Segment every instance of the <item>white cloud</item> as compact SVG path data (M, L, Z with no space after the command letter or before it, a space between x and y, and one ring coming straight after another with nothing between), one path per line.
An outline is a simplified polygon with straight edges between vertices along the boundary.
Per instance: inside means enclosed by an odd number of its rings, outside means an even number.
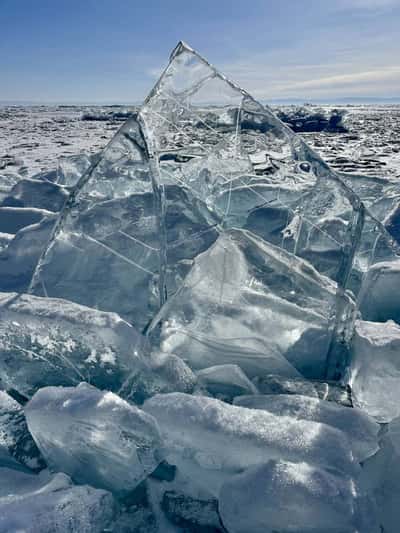
M341 87L358 84L371 83L383 83L398 80L400 85L400 66L390 66L381 69L337 75L302 81L292 84L290 89L308 88Z
M399 0L344 0L339 2L342 8L349 8L372 9L379 9L383 8L392 7L400 4Z

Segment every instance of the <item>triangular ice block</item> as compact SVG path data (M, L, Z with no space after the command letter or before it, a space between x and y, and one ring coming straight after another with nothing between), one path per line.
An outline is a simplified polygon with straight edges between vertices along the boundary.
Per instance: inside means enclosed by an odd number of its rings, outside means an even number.
M37 294L66 298L107 311L114 311L144 329L160 307L181 285L195 258L214 243L219 234L234 227L244 229L280 248L307 261L321 274L332 278L342 295L349 283L356 290L362 275L377 250L387 259L392 253L391 245L383 229L369 214L357 195L293 132L245 91L227 79L195 51L180 42L173 52L167 67L135 117L129 119L80 179L56 226L50 242L39 262L31 284L31 291ZM342 320L346 313L335 304L331 314L339 338L346 338ZM377 240L385 244L376 246Z

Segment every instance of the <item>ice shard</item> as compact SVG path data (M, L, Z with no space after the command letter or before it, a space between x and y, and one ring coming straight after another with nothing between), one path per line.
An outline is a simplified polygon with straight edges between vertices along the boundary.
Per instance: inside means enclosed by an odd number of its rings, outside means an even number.
M31 291L40 295L66 298L102 310L115 311L135 324L144 327L164 299L163 291L159 292L159 285L164 286L167 270L164 261L165 239L169 244L171 264L193 258L215 240L215 221L209 222L195 202L189 200L184 190L175 186L167 187L162 195L153 170L146 142L137 118L132 118L123 126L98 159L94 161L82 176L66 205L33 277ZM179 276L178 267L171 275L170 286L174 286ZM181 265L182 275L187 267Z
M219 500L221 520L230 533L273 533L277 532L298 533L354 533L358 532L369 533L378 533L379 528L371 511L371 505L365 505L363 495L353 479L305 462L294 463L278 460L250 468L227 481L222 487Z
M142 376L147 367L144 362L145 344L142 337L133 326L124 321L116 314L97 311L65 300L42 298L30 295L13 293L0 293L0 387L6 389L14 389L28 398L40 388L49 385L76 385L84 380L106 390L118 390L134 372Z
M30 289L35 294L67 298L82 304L117 313L140 328L146 328L162 304L179 289L195 257L212 245L220 232L235 227L247 230L289 253L307 261L321 274L332 278L337 284L338 304L332 316L337 342L329 354L329 377L340 375L337 363L344 355L337 346L346 345L352 322L344 323L343 293L348 286L357 293L363 275L378 251L380 261L392 254L391 242L381 245L379 240L385 232L352 189L298 136L248 93L227 79L195 51L183 43L179 43L172 54L168 65L137 114L126 122L97 159L93 159L77 183L35 271Z
M164 351L174 353L187 361L192 368L199 369L214 365L237 364L251 378L273 373L288 377L323 378L326 372L327 356L334 342L335 326L334 317L338 303L337 284L329 278L322 275L307 262L263 240L246 230L233 229L221 233L217 241L205 252L197 257L181 288L162 308L149 329L149 333L160 336L161 347ZM355 305L347 294L342 294L340 305L347 311L343 321L351 321Z
M87 483L94 487L109 490L119 495L125 495L136 488L157 466L163 458L163 449L157 424L151 416L123 400L115 394L99 390L86 383L82 383L76 387L46 387L39 390L26 406L25 411L29 430L52 471L68 473L78 483Z
M265 463L272 459L282 459L298 463L303 461L351 476L359 474L359 467L354 460L349 444L344 434L336 428L309 420L301 420L284 416L280 417L265 411L230 405L217 399L178 393L156 395L145 402L143 409L154 417L158 423L166 451L167 462L175 464L184 477L192 480L194 484L210 492L217 497L223 482L232 476L254 465Z
M75 530L84 533L100 533L108 530L117 514L117 506L111 494L104 490L96 489L88 485L75 486L69 477L62 473L51 475L46 471L38 476L28 474L5 468L0 468L0 533L22 532L29 533L47 532L58 533L70 533Z

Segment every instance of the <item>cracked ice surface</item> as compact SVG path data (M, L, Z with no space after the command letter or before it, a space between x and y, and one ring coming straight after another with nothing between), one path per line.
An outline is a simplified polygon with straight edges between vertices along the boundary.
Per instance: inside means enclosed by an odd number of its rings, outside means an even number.
M198 369L217 364L236 363L251 377L273 373L289 377L299 376L299 372L310 378L322 377L326 370L326 357L332 342L334 324L332 320L337 303L337 286L333 281L317 272L311 265L276 246L259 239L253 234L244 230L230 230L222 234L211 248L196 258L193 268L187 276L182 287L164 306L152 325L151 331L158 331L156 324L161 323L161 343L164 351L170 351L187 359L191 366ZM342 295L343 304L350 319L354 304L347 295Z
M63 297L104 310L117 312L140 328L147 326L160 306L179 289L195 257L210 247L220 232L233 227L246 229L287 251L310 262L319 272L332 278L340 291L348 286L356 292L376 250L381 250L380 259L392 257L391 245L377 246L376 239L385 232L371 222L365 234L364 228L369 216L359 198L299 137L241 88L228 80L192 49L181 42L173 52L168 66L137 114L126 122L102 153L83 174L59 220L50 243L40 261L32 281L31 290L38 295ZM343 338L343 309L338 309L337 337Z

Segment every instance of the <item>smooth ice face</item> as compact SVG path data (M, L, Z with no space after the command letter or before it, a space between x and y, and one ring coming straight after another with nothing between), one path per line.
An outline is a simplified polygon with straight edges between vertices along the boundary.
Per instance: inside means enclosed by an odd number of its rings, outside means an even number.
M192 393L196 383L196 376L184 361L175 355L161 352L152 352L149 357L143 358L143 364L139 365L130 373L118 392L119 395L128 401L137 405L143 404L144 400L156 394L160 393L179 392Z
M60 211L68 197L68 193L65 188L45 180L23 178L10 190L8 195L2 200L1 205L3 206L26 207L30 207L47 210L47 211L56 212Z
M354 533L358 531L378 533L379 529L371 527L371 521L367 520L367 529L358 529L361 522L357 499L357 490L354 482L350 477L342 476L304 462L294 463L278 460L262 465L250 468L243 473L233 477L223 485L220 492L219 507L222 522L230 533L272 533L279 531L294 533Z
M354 174L337 172L343 182L347 184L359 197L372 215L374 215L381 223L385 222L390 212L397 207L400 200L400 185L397 179L390 177L375 177L358 174Z
M83 173L87 171L91 165L91 161L88 155L82 153L82 154L75 155L59 158L56 179L57 184L69 187L73 187L77 184Z
M308 377L324 377L335 324L333 320L338 302L337 287L333 281L317 272L310 264L278 247L263 241L250 232L242 230L230 230L223 233L209 250L197 257L181 289L162 308L152 327L157 332L156 324L161 323L161 341L163 350L177 354L196 369L219 364L238 364L249 377L274 373L289 377L299 376L298 372ZM353 302L345 295L341 295L341 303L345 316L350 317L353 310Z
M34 471L39 471L45 467L45 464L36 445L29 432L22 407L10 396L5 392L0 390L0 466L10 466L11 468L30 469Z
M38 295L66 298L82 304L108 311L114 311L143 330L164 300L166 291L174 292L188 268L185 263L207 248L215 239L217 235L215 227L217 220L200 202L190 196L187 190L176 185L167 186L161 191L138 120L132 117L119 131L96 161L85 171L71 195L54 231L49 245L41 259L32 280L31 291Z
M261 409L279 416L287 416L302 420L308 420L322 423L337 428L345 434L349 441L355 459L360 462L372 455L379 449L378 442L378 434L380 427L377 423L360 409L344 407L331 402L299 395L262 395L242 396L235 399L233 404L253 409Z
M155 418L159 424L169 463L177 465L178 469L194 483L218 496L218 491L225 480L251 466L266 462L271 459L283 459L296 462L304 461L323 466L333 470L351 475L358 472L346 437L341 431L320 423L275 415L264 411L234 406L212 398L175 393L157 395L145 402L143 408Z
M68 201L55 229L48 248L39 263L31 285L31 291L42 296L67 298L82 304L108 311L116 311L133 321L137 318L131 314L139 302L145 322L153 291L153 276L157 271L159 261L157 237L158 217L153 199L146 147L136 120L131 118L121 129L99 157L87 165Z
M29 226L18 231L16 235L13 235L7 247L0 252L0 289L3 291L15 291L20 293L27 292L31 279L41 255L45 249L57 218L56 214L47 217L39 223Z
M389 432L382 439L380 443L380 450L363 464L360 480L360 485L375 499L377 510L377 516L382 527L380 528L386 533L398 533L400 517L400 509L399 505L400 495L400 456L398 453L398 448L399 441L397 441L397 451L393 441L397 436L392 433L392 422L389 426Z
M175 183L189 190L193 196L200 198L219 219L222 227L243 227L249 229L265 239L310 261L319 271L332 277L341 287L346 286L367 213L350 184L346 184L308 146L267 108L258 103L245 91L226 78L196 52L181 42L171 55L168 66L141 108L139 115L150 151L158 162L159 183ZM388 197L393 195L392 187L380 185L375 193L376 200L383 191ZM361 260L375 255L375 248L363 246ZM385 232L384 228L373 228L374 237ZM364 188L359 188L369 205L373 203L364 193Z
M68 473L77 483L87 483L122 495L130 492L154 470L163 458L162 444L157 424L153 417L126 402L112 392L103 392L83 382L77 387L47 387L38 391L25 408L28 426L31 433L51 469Z
M51 476L44 472L38 476L28 474L0 467L0 533L20 532L33 533L39 532L68 533L72 531L88 533L100 533L109 527L116 513L116 507L111 494L103 490L96 489L87 485L74 486L68 476L61 473Z
M352 354L349 372L349 383L351 387L353 400L356 405L381 422L389 422L400 415L400 326L391 321L385 323L371 322L359 320L356 324L351 353Z
M8 234L15 234L22 229L26 227L40 222L53 215L53 212L43 209L27 207L29 208L19 207L0 207L0 232Z
M230 401L236 396L252 394L257 394L257 388L247 377L238 365L232 364L218 365L206 368L197 372L197 379L200 390L204 390L213 396Z
M168 66L136 116L127 121L98 158L83 166L84 171L37 266L30 288L33 293L65 298L106 311L114 311L140 328L146 328L160 306L179 289L194 258L212 245L221 229L236 227L243 228L297 256L308 260L319 272L332 278L342 290L353 277L351 288L358 288L370 256L375 254L374 239L380 230L372 227L362 248L356 270L351 277L355 253L363 231L365 211L357 195L293 132L245 91L229 81L196 52L181 42L172 53ZM343 322L341 308L336 311L340 323L351 330L351 321ZM338 328L337 338L347 336Z
M51 299L13 293L0 293L0 382L3 388L12 388L29 397L39 388L48 385L75 385L86 379L100 388L118 390L132 372L137 371L144 366L140 356L144 346L143 338L134 327L124 321L116 314L102 312L59 299Z
M388 320L393 320L400 324L400 303L398 297L398 292L400 289L400 260L388 262L381 262L377 263L370 268L363 281L360 292L359 301L360 310L363 319L369 321L384 322Z

